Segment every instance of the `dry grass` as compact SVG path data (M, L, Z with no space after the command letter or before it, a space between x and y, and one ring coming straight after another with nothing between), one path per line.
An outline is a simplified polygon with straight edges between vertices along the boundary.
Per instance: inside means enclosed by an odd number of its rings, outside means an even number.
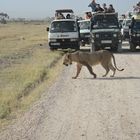
M6 120L14 116L17 111L27 108L31 103L39 97L41 92L47 87L45 86L41 86L43 81L47 81L48 78L55 73L51 74L50 69L56 60L61 57L60 52L50 52L46 45L41 45L47 43L47 38L46 25L21 24L9 24L4 26L0 26L0 33L1 31L0 38L0 127L6 122Z

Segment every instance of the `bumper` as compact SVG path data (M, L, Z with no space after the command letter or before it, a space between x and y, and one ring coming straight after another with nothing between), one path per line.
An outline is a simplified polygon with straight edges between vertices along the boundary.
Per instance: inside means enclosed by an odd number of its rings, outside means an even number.
M104 48L105 47L110 47L118 45L118 44L123 42L121 41L123 40L119 39L115 38L117 39L113 39L101 40L95 40L94 43L95 45L100 46Z
M69 48L73 48L73 49L79 45L79 41L72 41L68 40L70 41L66 40L68 41L64 40L65 41L61 40L63 41L51 42L49 42L49 46L52 48L61 48L65 49Z
M136 37L132 36L130 38L130 42L136 45L140 46L140 37L138 37L134 36Z
M90 44L90 38L80 38L80 40L81 42L86 44Z
M129 37L129 32L124 32L123 35L123 39L129 39L130 35Z

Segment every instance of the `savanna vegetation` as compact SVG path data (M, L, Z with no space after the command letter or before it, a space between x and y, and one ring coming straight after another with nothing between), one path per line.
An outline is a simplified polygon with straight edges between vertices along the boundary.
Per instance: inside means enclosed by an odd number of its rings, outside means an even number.
M53 52L50 51L47 45L47 39L46 24L18 23L9 23L4 25L0 23L0 127L6 124L12 119L17 117L17 114L19 114L28 108L34 101L38 99L43 92L52 81L53 78L56 77L57 73L60 69L59 65L55 65L62 56L61 52L57 51Z

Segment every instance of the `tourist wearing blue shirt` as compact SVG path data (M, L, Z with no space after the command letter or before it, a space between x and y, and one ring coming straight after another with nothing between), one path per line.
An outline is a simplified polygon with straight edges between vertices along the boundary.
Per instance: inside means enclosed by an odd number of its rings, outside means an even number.
M97 4L95 1L96 0L92 0L92 2L87 6L90 7L91 7L92 11L92 12L96 12L95 11Z

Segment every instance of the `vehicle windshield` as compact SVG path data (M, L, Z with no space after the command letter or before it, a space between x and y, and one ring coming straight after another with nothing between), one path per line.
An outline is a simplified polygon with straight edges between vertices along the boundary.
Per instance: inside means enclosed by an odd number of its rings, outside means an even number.
M117 17L113 16L109 16L99 15L101 16L96 16L92 18L92 22L91 27L93 29L99 29L110 28L108 29L113 28L118 28L119 26L118 20Z
M122 25L123 24L123 20L121 20L123 19L119 20L119 25Z
M90 27L90 21L85 21L83 22L79 22L79 25L80 29L89 29Z
M131 25L131 20L126 20L125 22L124 20L123 26L127 26L127 27Z
M51 24L51 28L50 32L76 32L77 30L77 26L75 21L55 21Z
M134 27L132 28L136 29L140 29L140 21L138 21L134 23Z

